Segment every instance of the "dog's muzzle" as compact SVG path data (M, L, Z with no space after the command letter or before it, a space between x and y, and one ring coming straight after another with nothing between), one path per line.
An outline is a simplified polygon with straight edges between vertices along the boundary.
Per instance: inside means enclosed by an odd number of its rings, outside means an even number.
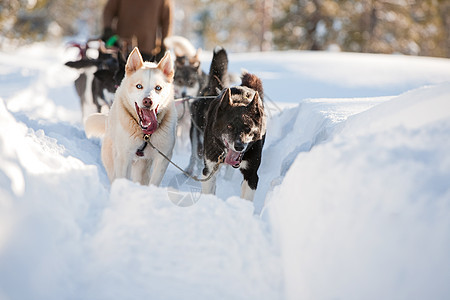
M225 143L227 150L225 159L225 163L230 165L234 168L239 168L245 151L246 145L247 144L241 144L237 146L238 149L235 149L236 147L230 147L230 146L226 141ZM237 150L242 150L240 151L235 151Z
M147 108L146 107L142 108L135 102L135 107L137 114L139 117L139 124L144 134L151 134L155 132L158 126L157 115L157 108L153 109Z

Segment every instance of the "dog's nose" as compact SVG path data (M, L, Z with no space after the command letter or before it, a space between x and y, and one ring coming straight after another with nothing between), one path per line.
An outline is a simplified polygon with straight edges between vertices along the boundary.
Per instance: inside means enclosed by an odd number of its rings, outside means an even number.
M239 140L236 140L234 144L234 148L235 150L241 152L239 151L243 151L246 145Z
M152 100L151 99L147 97L148 98L144 98L143 101L143 105L148 108L151 107L152 103Z

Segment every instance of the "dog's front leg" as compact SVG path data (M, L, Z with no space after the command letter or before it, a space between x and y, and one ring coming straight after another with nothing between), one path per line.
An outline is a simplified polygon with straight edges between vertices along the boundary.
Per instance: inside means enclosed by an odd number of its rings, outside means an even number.
M122 178L131 179L131 159L125 155L121 154L123 155L118 155L114 166L114 178L112 179Z
M197 139L198 131L193 124L192 126L191 124L190 132L191 148L191 152L190 161L188 167L186 168L186 172L190 174L194 174L194 170L197 159L198 145L198 137Z
M134 182L138 182L142 185L149 185L150 175L151 164L152 160L150 159L138 159L133 162L132 167L131 174L131 178Z
M243 182L241 186L241 198L253 201L256 191L258 185L259 177L257 173L261 162L262 152L265 136L260 140L256 141L246 152L240 165L240 170L244 178Z
M168 165L169 162L164 158L162 156L158 155L158 157L153 160L152 169L150 176L150 180L149 183L153 185L158 186L161 184L162 180L167 169Z
M216 174L214 174L209 180L205 181L202 182L202 193L207 194L214 194L215 196L216 190ZM217 164L205 158L205 166L203 170L204 179L205 178L206 178L213 172L214 166Z
M244 179L241 186L241 198L244 199L251 201L253 201L256 190L256 188L251 188L248 181Z
M257 162L244 160L241 164L240 170L244 178L241 187L241 198L248 200L253 201L254 197L257 187L259 179L257 172L257 168L255 168L255 163L258 168L259 166Z

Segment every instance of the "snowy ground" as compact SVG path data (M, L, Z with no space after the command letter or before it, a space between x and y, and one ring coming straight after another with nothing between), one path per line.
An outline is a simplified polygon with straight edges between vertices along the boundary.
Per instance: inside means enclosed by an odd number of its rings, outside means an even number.
M183 181L176 169L169 166L162 188L144 187L121 179L109 185L100 159L100 141L87 139L82 128L80 106L72 84L77 74L62 65L75 54L60 46L37 44L11 53L0 53L0 240L0 299L354 299L448 299L450 295L450 79L450 60L414 57L315 52L230 54L230 70L238 73L242 67L261 76L268 96L284 108L282 112L271 111L255 204L239 199L240 174L220 174L217 197L199 195L195 184ZM174 195L187 197L197 203L187 208L173 205ZM188 151L178 151L173 159L186 166L189 155ZM210 54L205 53L203 67L208 70Z

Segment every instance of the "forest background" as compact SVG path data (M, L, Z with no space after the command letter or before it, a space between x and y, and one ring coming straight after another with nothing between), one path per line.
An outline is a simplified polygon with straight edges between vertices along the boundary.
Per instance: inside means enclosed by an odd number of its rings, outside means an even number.
M234 52L289 50L322 50L352 52L404 54L450 58L450 0L364 0L360 1L348 0L246 0L223 0L219 1L203 0L174 0L175 13L174 34L187 37L198 47L211 50L217 45L221 45ZM36 41L60 39L70 36L93 38L101 36L101 13L106 0L95 1L83 0L2 0L0 6L0 47L18 46Z

